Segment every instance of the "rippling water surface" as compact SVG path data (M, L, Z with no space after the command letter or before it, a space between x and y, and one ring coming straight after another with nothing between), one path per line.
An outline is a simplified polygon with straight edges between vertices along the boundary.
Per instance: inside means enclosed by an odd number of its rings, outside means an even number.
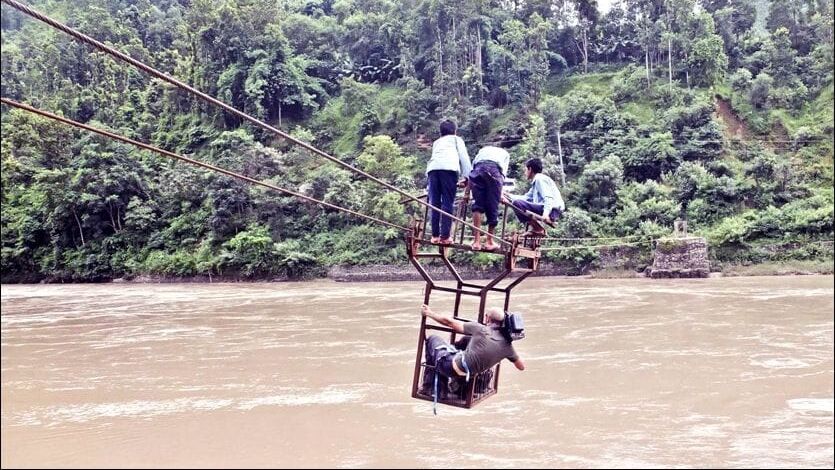
M147 466L280 467L760 467L833 467L833 276L668 281L541 278L527 280L514 291L511 308L524 312L529 337L516 344L529 370L502 369L499 393L471 410L441 406L433 417L430 403L409 398L417 340L423 283L333 283L2 286L2 467L140 467ZM432 306L443 311L452 301L436 292Z

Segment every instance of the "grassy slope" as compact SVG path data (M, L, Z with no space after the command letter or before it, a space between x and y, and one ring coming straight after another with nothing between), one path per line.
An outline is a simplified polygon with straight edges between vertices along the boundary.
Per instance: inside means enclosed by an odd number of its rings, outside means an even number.
M800 129L805 127L816 134L829 134L830 138L823 140L821 148L824 152L820 157L831 166L833 154L832 134L835 117L832 104L834 95L832 81L813 99L806 103L801 110L795 112L785 109L771 109L766 117L773 123L772 129L785 129L790 139ZM584 89L600 95L612 95L612 83L615 73L607 72L556 78L549 81L546 87L546 93L557 96ZM657 121L663 112L651 99L644 97L629 100L621 105L621 110L634 116L641 122ZM732 92L728 84L721 84L712 91L730 102ZM787 135L775 134L758 135L761 139L786 139ZM754 114L750 106L742 111ZM748 103L740 103L743 107ZM711 92L705 89L704 93Z
M830 135L817 145L811 153L814 161L807 161L799 164L826 167L818 172L823 175L832 173L833 149L832 131L835 120L833 116L833 84L831 82L812 100L807 103L801 110L794 112L784 109L771 110L767 118L777 124L770 127L776 131L783 129L792 137L802 127L810 129L814 135ZM598 74L577 75L550 80L546 89L549 94L563 95L578 90L585 89L599 95L611 95L614 73L596 73ZM637 97L620 105L621 110L636 117L640 122L658 122L662 117L664 109L647 97ZM703 90L696 93L715 93L730 101L731 93L730 87L723 84L713 90ZM733 152L727 152L724 157L729 166L737 171L742 171L742 164ZM751 138L768 139L787 139L786 135L776 134L755 135ZM829 179L822 177L818 182L820 186L827 187ZM717 115L717 119L721 121L722 117ZM744 117L741 124L746 125Z
M801 127L824 130L829 127L830 133L835 119L833 115L833 84L831 81L820 93L815 99L806 103L799 113L792 113L783 109L776 109L771 111L771 116L779 120L791 136Z
M612 82L617 72L602 72L600 73L590 73L586 75L574 74L564 77L551 78L545 88L546 95L561 96L574 91L584 90L597 95L612 96ZM658 117L654 104L650 99L643 97L622 104L621 110L634 116L641 122L654 122Z
M358 109L349 109L340 96L329 102L318 119L319 124L325 123L330 136L334 153L339 156L356 156L360 150L359 130L363 118ZM822 131L831 133L833 125L833 111L831 105L833 98L833 84L831 83L799 112L792 113L787 110L772 110L770 118L781 121L782 125L772 127L783 128L791 135L804 126L818 134ZM578 74L552 78L546 85L544 94L562 96L576 91L585 90L601 96L611 96L613 80L617 72L603 72L584 75ZM393 85L383 85L376 91L370 104L383 124L377 132L392 135L403 143L403 149L408 154L415 154L424 151L409 143L414 139L408 136L398 135L398 129L386 129L385 124L398 109L399 88ZM619 105L622 112L630 114L640 122L657 122L662 119L665 109L646 96L638 96ZM522 109L510 106L492 111L491 136L525 123L526 119ZM832 165L832 138L815 147L812 158L817 161L801 163L827 167L830 174ZM741 163L730 151L725 155L728 165L741 172ZM715 93L730 99L730 89L723 85L713 90L704 90L699 93ZM759 135L751 138L787 138L783 135Z
M362 122L362 114L359 109L349 109L343 97L339 96L330 100L316 118L314 125L326 128L330 136L332 150L335 155L340 157L353 156L357 155L361 146L360 137L360 129ZM380 87L373 99L371 106L382 123L388 121L392 114L399 111L397 103L401 90L393 85L385 85ZM385 129L381 132L394 135L397 131Z
M809 102L798 112L793 113L784 109L771 110L767 116L763 114L750 114L769 119L777 125L768 126L772 129L785 129L788 135L768 134L755 136L761 139L788 139L803 127L810 129L816 134L823 132L831 135L833 124L833 84L829 83L815 99ZM327 130L334 154L345 157L358 155L362 144L359 138L362 116L358 109L348 109L342 97L336 97L329 102L316 119L319 125ZM618 72L604 72L551 77L545 87L545 95L562 96L569 93L584 90L598 95L611 96L613 80ZM398 135L398 129L385 129L385 122L391 122L392 113L403 112L397 105L401 90L393 85L384 85L375 93L371 105L383 126L377 132L389 134L404 143L404 149L408 154L420 150L408 143L413 139ZM657 122L662 118L664 109L647 96L639 96L618 105L622 112L632 115L640 122ZM495 135L524 124L526 119L521 108L510 106L492 111L490 134ZM831 137L819 145L820 161L813 164L828 168L832 167L833 147ZM732 92L727 85L723 84L710 91L705 89L703 93L715 93L730 101ZM738 166L733 156L727 155L732 168ZM746 109L739 113L740 119L745 122ZM746 105L737 101L737 105Z

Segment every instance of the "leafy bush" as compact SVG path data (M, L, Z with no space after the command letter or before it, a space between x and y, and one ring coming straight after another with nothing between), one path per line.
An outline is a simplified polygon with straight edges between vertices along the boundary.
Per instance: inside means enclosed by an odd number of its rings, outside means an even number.
M793 109L799 109L804 102L808 99L809 90L798 78L794 78L789 85L772 88L768 94L768 102L774 107L779 107Z
M819 191L810 198L794 201L779 208L771 206L761 210L750 210L738 215L726 218L708 230L708 239L712 245L740 244L749 243L760 238L766 238L789 241L794 240L807 240L811 237L833 237L833 209L832 188Z
M184 250L179 250L172 253L168 253L158 250L149 252L142 265L142 271L146 273L160 275L183 276L193 275L197 273L197 261L194 255Z
M664 172L674 171L680 163L679 151L675 148L672 135L668 132L660 133L653 133L646 137L639 138L634 146L625 151L623 158L624 172L625 176L640 181L656 179Z
M719 218L733 213L739 203L738 198L741 189L739 183L735 178L727 176L718 177L708 172L702 165L695 163L684 163L674 174L664 177L672 188L672 194L685 212L688 218L697 226L711 224Z
M764 207L774 204L781 205L789 200L792 180L791 167L788 161L768 151L758 151L746 164L744 168L744 175L754 181L748 191L749 199L755 201L757 207Z
M573 268L573 274L582 274L588 272L600 258L599 250L581 245L573 246L572 245L560 246L558 250L548 251L543 254L543 259L560 264L567 265Z
M747 91L751 85L752 79L752 75L750 71L744 68L739 68L736 72L729 77L729 81L734 91L741 94L747 92Z
M816 189L810 197L790 202L782 207L788 218L787 225L790 234L815 234L832 237L833 233L833 191L832 187Z
M560 219L555 230L552 232L555 237L562 238L581 238L592 237L596 232L595 226L589 214L581 208L572 207L567 209Z
M617 191L623 183L623 163L617 155L610 155L603 160L590 163L585 169L577 183L576 193L577 205L588 208L591 212L598 212L606 214L613 212L617 201Z
M221 254L222 266L232 269L247 277L252 277L260 275L267 275L276 273L279 259L274 249L274 244L266 226L256 225L250 226L223 244L225 251Z
M401 233L392 229L385 229L377 225L361 225L342 230L332 230L328 232L319 232L311 235L307 242L311 252L320 254L324 266L343 265L364 265L392 263L396 264L405 262L405 249L402 242Z
M672 190L653 181L649 181L645 183L630 183L618 191L618 210L614 222L614 230L620 234L628 234L638 229L641 222L652 222L660 226L672 227L673 222L680 214L680 205L672 198Z
M493 119L490 110L487 106L473 106L466 114L464 119L459 127L460 134L464 135L473 140L482 140L490 131Z
M617 102L622 102L641 95L646 91L647 84L646 81L646 74L644 69L633 64L630 64L617 73L612 81L612 99Z
M720 127L714 119L714 106L711 101L704 99L699 99L690 104L672 107L665 114L665 119L669 126L679 154L678 158L683 161L701 161L707 163L713 161L721 157L723 137Z
M765 72L761 72L753 81L749 93L749 100L752 106L756 109L763 109L769 101L769 97L774 84L773 78Z
M318 259L312 254L302 250L302 244L297 240L287 240L289 241L274 244L273 249L277 259L276 268L291 278L297 278L314 277L321 274L320 270L315 268L319 267Z

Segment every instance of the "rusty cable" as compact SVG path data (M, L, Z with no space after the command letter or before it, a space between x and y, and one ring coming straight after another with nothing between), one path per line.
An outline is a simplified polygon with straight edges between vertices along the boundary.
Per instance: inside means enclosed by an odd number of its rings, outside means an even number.
M407 227L396 224L383 220L323 201L237 173L165 150L101 129L89 126L6 98L2 96L0 100L4 104L14 107L79 128L116 140L120 141L181 161L216 172L287 194L302 199L357 216L401 230L408 231Z

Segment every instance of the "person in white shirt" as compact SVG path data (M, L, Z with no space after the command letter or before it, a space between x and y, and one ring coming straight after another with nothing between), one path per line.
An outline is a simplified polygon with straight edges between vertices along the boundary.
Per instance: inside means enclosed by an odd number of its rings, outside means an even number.
M493 238L498 219L498 209L501 198L504 183L504 179L507 174L510 158L508 152L502 148L488 145L481 149L473 162L474 166L468 180L473 197L472 211L473 215L473 226L481 228L482 215L486 216L488 228L484 249L491 251L498 247L493 242ZM474 240L471 246L473 250L481 250L481 234L479 230L473 229L473 236Z
M557 220L565 210L565 204L555 182L549 177L542 173L542 161L536 157L527 161L525 173L527 179L532 181L531 189L523 196L507 195L518 218L524 224L531 224L532 228L528 235L541 236L545 235L545 229L528 215L526 211L541 215L553 222Z
M428 204L452 214L457 186L464 186L472 167L466 147L462 139L456 135L456 124L448 119L440 123L440 131L441 137L434 141L432 149L432 155L428 163L426 172L428 179ZM433 210L431 216L432 243L451 244L450 232L452 219L448 216L443 216L440 212ZM459 184L459 174L462 179Z

